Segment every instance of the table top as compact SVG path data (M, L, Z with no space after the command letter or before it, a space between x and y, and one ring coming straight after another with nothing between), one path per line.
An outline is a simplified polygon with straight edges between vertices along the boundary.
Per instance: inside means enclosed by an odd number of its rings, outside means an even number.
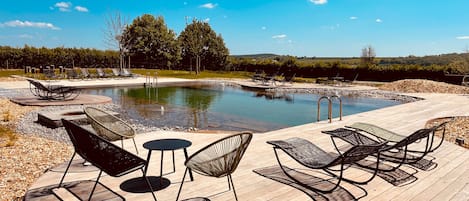
M192 145L192 142L182 139L157 139L159 140L155 140L149 141L143 144L143 147L150 150L163 150L161 151L168 150L175 150L179 149L186 148Z

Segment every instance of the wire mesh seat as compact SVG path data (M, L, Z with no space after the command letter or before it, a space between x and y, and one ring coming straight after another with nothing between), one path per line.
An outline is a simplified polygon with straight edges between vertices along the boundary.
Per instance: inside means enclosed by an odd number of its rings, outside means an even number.
M27 80L30 84L30 90L33 95L45 100L72 100L79 96L80 92L80 89L73 87L58 85L52 85L46 86L41 83L41 82L31 79L27 79Z
M284 173L286 175L300 185L308 189L325 193L333 192L340 184L342 180L352 183L359 184L365 184L372 180L376 176L378 169L380 150L384 145L384 143L365 145L358 145L354 146L343 153L339 152L335 154L328 153L314 144L307 140L302 138L295 137L284 140L267 141L267 143L273 145L274 152L278 163L279 163L280 167ZM290 175L281 161L277 149L281 150L300 164L311 169L318 169L323 170L331 176L339 179L338 181L334 186L329 189L321 189L305 184L291 175ZM372 154L377 154L376 166L371 177L363 181L356 181L348 179L343 176L344 171L351 166L345 167L345 166L356 162L366 158ZM331 168L336 166L340 166L340 170L333 169ZM340 171L338 175L332 171Z
M149 164L145 160L117 146L103 138L91 132L68 120L62 119L62 122L73 144L75 151L69 163L59 184L59 188L60 188L71 164L76 154L80 155L85 160L89 162L96 167L100 169L100 171L95 184L89 196L88 200L91 200L95 189L103 172L113 177L119 177L138 170L142 171L145 180L155 201L157 200L150 183L143 168Z
M220 178L227 176L229 191L232 187L236 201L237 197L231 174L235 171L250 142L252 138L252 132L243 132L223 138L212 143L199 150L190 156L185 162L186 168L178 193L176 200L178 201L186 175L189 170L205 176Z
M97 134L110 141L121 140L121 145L123 148L123 140L126 139L132 138L135 148L137 155L138 151L134 138L136 134L135 130L128 124L119 118L109 113L94 107L87 107L83 110L90 121L92 127L96 132Z

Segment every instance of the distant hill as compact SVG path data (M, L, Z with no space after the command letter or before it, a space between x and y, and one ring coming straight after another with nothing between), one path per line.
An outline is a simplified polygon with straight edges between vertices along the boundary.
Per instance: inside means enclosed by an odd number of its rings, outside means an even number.
M229 55L236 58L270 58L282 56L282 55L273 54L269 53L264 53L262 54L257 54L241 55Z
M448 54L433 55L423 56L417 56L395 57L376 57L375 61L377 64L384 65L400 64L415 65L427 66L432 65L447 65L453 62L457 61L466 60L469 62L469 53L450 53ZM300 61L304 61L317 62L324 61L328 62L339 61L345 63L354 64L358 64L360 61L360 57L295 57ZM271 58L271 59L284 57L287 55L280 55L268 53L262 54L238 55L230 55L233 57L238 59L242 58L257 59L264 59Z

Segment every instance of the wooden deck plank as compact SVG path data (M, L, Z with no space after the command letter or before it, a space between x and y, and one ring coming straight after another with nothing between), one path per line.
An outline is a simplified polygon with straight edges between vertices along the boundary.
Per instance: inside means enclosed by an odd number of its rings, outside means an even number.
M451 185L451 191L454 191L458 189L458 187L452 183L461 178L464 180L464 177L469 177L468 171L467 167L469 166L469 159L468 161L466 157L465 161L463 158L462 163L461 163L451 171L448 172L444 175L436 182L432 185L422 191L413 198L411 199L420 200L430 200L440 194L443 194L441 191L446 190L448 190L447 191L443 193L445 194L455 194L448 189L446 188ZM469 157L468 153L466 155Z
M334 151L329 136L321 133L322 130L330 130L359 121L373 123L402 134L407 135L424 126L425 122L433 118L464 115L469 111L469 105L460 105L469 98L457 95L427 94L420 94L428 100L395 106L348 116L342 121L335 120L330 124L325 121L311 123L303 125L260 134L255 134L250 145L233 176L234 183L239 200L307 200L311 198L300 190L257 174L252 170L278 165L271 146L265 141L297 137L305 138L327 151ZM445 142L436 152L429 154L435 157L439 167L430 171L419 171L415 176L419 179L415 182L405 186L396 187L380 178L376 178L367 185L362 185L369 194L362 200L380 200L384 198L398 200L420 200L424 199L445 200L451 199L462 200L467 195L469 179L466 175L468 170L459 170L469 163L469 154L467 149L463 149L453 144ZM195 181L185 182L182 192L182 198L195 197L207 197L214 201L221 200L234 200L233 191L227 191L227 178L211 178L194 174ZM225 136L224 134L200 134L163 131L137 135L136 140L141 157L146 159L147 151L141 146L145 141L164 138L183 138L192 141L193 145L188 148L189 155L206 145ZM167 188L156 192L157 198L161 200L175 200L184 171L184 157L182 151L176 151L176 172L164 176L171 181L171 185ZM105 176L99 181L128 200L152 200L151 193L132 193L121 190L119 186L123 182L129 179L143 176L139 171L120 178ZM31 188L45 186L58 183L63 173L50 171L38 179ZM96 178L98 172L85 172L67 174L66 181L72 181ZM151 159L149 176L159 176L159 154L153 154ZM361 191L348 184L344 183L340 185L351 191L354 196L360 195ZM171 171L172 165L171 158L165 156L164 171ZM370 174L354 170L351 176L355 178L363 178ZM303 167L294 164L288 157L283 157L287 164L299 168ZM132 143L125 143L127 150L133 150Z

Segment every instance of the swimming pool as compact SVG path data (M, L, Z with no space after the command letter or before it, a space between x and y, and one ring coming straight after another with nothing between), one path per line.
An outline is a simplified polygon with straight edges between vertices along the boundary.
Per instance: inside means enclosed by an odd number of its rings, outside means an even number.
M322 96L315 94L293 93L283 93L249 90L234 86L228 86L222 83L215 84L197 83L184 86L137 87L86 89L84 93L108 96L112 98L114 103L121 105L124 112L122 116L129 119L135 119L145 125L164 127L194 128L213 130L248 130L261 132L299 125L316 121L317 109L317 100ZM342 97L344 116L399 104L400 102L392 100L358 97ZM321 120L327 119L327 101L321 101ZM339 111L338 101L333 101L333 118L338 117Z

